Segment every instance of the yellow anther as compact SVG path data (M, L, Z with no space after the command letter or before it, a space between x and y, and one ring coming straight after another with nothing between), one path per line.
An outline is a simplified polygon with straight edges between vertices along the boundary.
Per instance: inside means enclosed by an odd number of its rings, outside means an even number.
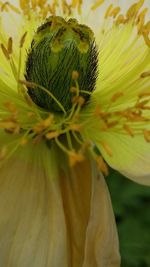
M70 15L71 13L71 6L65 1L67 0L63 0L61 1L62 3L62 9L64 14Z
M109 172L107 164L105 163L102 157L103 156L98 156L97 158L96 156L96 160L99 170L106 176L108 176Z
M137 21L138 29L141 30L144 24L145 20L146 13L148 12L148 8L144 8L139 15L138 14Z
M125 24L126 20L126 19L121 13L117 18L115 22L116 22L117 25L121 24Z
M12 48L13 44L13 40L11 36L8 40L7 50L10 56L10 53L11 55L13 51Z
M22 48L25 42L26 36L27 36L27 32L25 32L22 36L20 40L20 48Z
M23 11L26 10L29 6L30 0L19 0L20 6Z
M47 128L51 125L54 120L54 116L51 114L47 117L49 118L47 118L43 121L43 125L46 129Z
M150 142L150 131L146 130L143 131L143 132L145 140L148 142Z
M137 22L137 26L138 34L142 34L144 23L144 19L140 19L138 23Z
M57 138L59 135L60 134L56 131L51 131L49 132L45 135L46 139L51 140L49 139Z
M50 5L52 6L49 6L49 10L50 14L52 14L54 17L56 14L56 9L54 5Z
M72 0L71 5L73 8L77 7L78 3L78 0Z
M12 49L13 41L11 36L8 40L7 47L7 48L2 44L1 43L1 48L3 53L7 60L8 59L9 60L10 59L10 55L11 55L13 51Z
M107 128L111 128L116 126L117 124L118 126L118 122L119 121L115 120L111 122L106 122Z
M8 2L3 2L5 3L2 3L1 7L1 11L8 11Z
M150 32L150 21L149 21L145 24L144 29L145 30L148 32Z
M146 0L140 0L137 2L137 6L139 10L143 5L145 1Z
M14 133L18 133L20 128L17 123L10 120L11 121L1 121L0 124L0 129L4 129L10 132Z
M49 6L47 6L41 9L41 13L43 18L46 18L48 13L49 13L50 9L49 10ZM51 13L52 12L50 12L50 13ZM54 14L53 13L53 15L54 15Z
M16 7L10 3L8 2L6 2L10 9L15 12L15 13L20 14L20 10Z
M98 0L91 6L91 10L95 10L101 6L104 2L106 0Z
M116 18L116 17L120 11L122 9L119 7L115 7L114 10L113 8L111 12L110 10L109 16L115 18Z
M93 113L94 116L98 116L98 117L103 113L102 109L98 106L97 105Z
M143 72L140 76L141 78L145 78L150 76L150 71L146 71L148 72Z
M117 92L112 96L111 100L112 102L116 102L118 99L124 95L123 92Z
M3 53L7 60L11 59L10 58L10 55L8 51L3 44L1 44L1 48Z
M129 120L128 121L134 122L147 121L148 119L139 114L135 113L136 112L132 112L130 113L125 117Z
M38 5L37 0L31 0L31 5L33 10L35 10L37 6Z
M82 6L83 0L78 0L78 5L77 9L79 14L81 15L82 11Z
M134 137L134 134L132 129L126 124L125 125L124 123L123 128L131 137Z
M70 125L69 129L71 130L80 132L83 127L82 125L77 124L74 124Z
M143 35L145 42L149 48L150 46L150 42L149 33L144 31L143 34Z
M150 21L148 21L146 25L146 28L149 32L150 34Z
M10 113L15 114L18 112L16 107L13 103L8 101L9 102L5 102L4 105L6 109L7 107L7 109Z
M110 4L107 9L104 17L105 17L106 20L109 16L109 15L111 12L113 8L113 4Z
M146 97L150 97L150 89L149 91L145 91L141 92L138 96L140 98Z
M40 133L44 130L48 128L52 125L54 118L55 117L51 114L44 120L43 120L35 125L33 128L34 132L39 133Z
M43 8L47 1L48 0L37 0L37 5L41 8Z
M144 0L139 0L139 2L135 3L132 5L131 5L126 14L127 19L129 20L137 16L139 9L143 6L144 2Z
M130 19L136 16L138 12L138 8L136 3L135 3L131 6L130 7L127 12L126 15L127 18Z
M29 118L34 118L35 117L35 113L31 112L28 112L27 115Z
M70 167L73 167L77 164L75 163L81 162L85 160L84 155L80 152L76 153L78 152L70 151L69 154L69 163Z
M70 3L70 7L75 8L77 8L79 14L80 12L81 14L81 8L83 1L81 0L72 0L71 5Z
M150 99L146 100L148 99L144 100L140 102L138 102L135 106L136 108L143 109L147 103L148 104L150 101Z
M101 144L106 152L111 158L113 155L112 151L109 145L106 141L101 141Z

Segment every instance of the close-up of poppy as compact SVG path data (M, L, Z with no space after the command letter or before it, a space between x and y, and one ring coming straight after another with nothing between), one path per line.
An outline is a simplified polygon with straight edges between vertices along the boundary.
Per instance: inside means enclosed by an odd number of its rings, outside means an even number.
M120 248L116 222L109 192L106 182L108 176L114 184L115 182L109 173L114 170L140 185L150 186L150 12L149 1L111 1L99 0L95 1L69 0L15 0L13 1L0 1L0 267L132 267L129 262L125 265L121 263ZM126 231L126 236L131 236L132 241L132 233ZM116 195L121 191L125 190L122 185ZM144 226L142 230L143 236L146 230ZM149 265L138 265L142 267Z

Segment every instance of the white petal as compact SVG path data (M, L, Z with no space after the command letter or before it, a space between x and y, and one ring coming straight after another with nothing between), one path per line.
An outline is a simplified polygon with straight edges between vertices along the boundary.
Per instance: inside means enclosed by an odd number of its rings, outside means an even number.
M48 149L45 144L26 146L18 150L15 155L11 158L1 167L0 174L0 267L59 267L119 267L119 261L118 242L114 218L108 191L105 183L103 177L97 177L97 173L91 173L91 167L89 162L85 162L66 172L62 168L58 176L56 164L57 160L55 152L52 148Z

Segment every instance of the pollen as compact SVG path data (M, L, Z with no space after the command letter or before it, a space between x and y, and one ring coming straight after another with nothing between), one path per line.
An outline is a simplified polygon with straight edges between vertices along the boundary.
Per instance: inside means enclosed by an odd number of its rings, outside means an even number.
M73 167L77 164L75 163L81 162L85 160L85 157L82 155L84 154L82 154L78 152L78 153L74 151L70 151L69 154L69 161L70 167Z
M124 123L123 128L127 133L128 134L132 137L134 137L134 135L133 131L130 127L129 125L125 124Z
M124 95L123 92L117 92L112 96L111 100L112 102L116 102L118 99Z
M71 126L70 124L70 130L71 130L75 131L80 132L83 127L83 125L76 124L72 124Z
M42 132L48 128L52 125L54 119L53 115L50 114L45 120L43 120L36 125L35 125L33 129L35 133L39 133L38 134Z
M100 0L96 1L91 7L91 11L92 9L93 11L100 7L105 1L106 0Z
M143 132L145 140L148 142L150 142L150 131L146 130L143 131Z
M117 18L115 22L117 24L115 25L125 24L126 22L126 17L125 19L124 15L120 14Z
M60 135L59 132L55 131L49 131L49 132L45 134L46 139L50 140L55 138L59 136Z
M4 103L4 107L11 113L13 113L11 114L16 116L18 113L17 107L11 102L9 101Z
M11 59L10 58L10 54L7 48L2 44L1 43L1 48L3 53L7 60Z
M119 6L117 7L116 7L113 9L111 9L108 16L115 18L116 18L116 17L119 13L121 9Z
M26 36L27 36L27 32L25 32L22 36L20 40L20 48L22 48L25 42Z
M113 156L113 153L111 148L107 142L105 141L101 141L101 144L106 153L111 157Z
M113 8L113 4L110 4L107 9L105 15L105 19L107 19L111 13Z
M109 172L107 164L105 163L103 157L102 156L98 156L97 158L96 156L96 160L99 170L106 176L108 176Z
M150 76L150 71L146 71L148 72L143 72L140 77L142 78L146 78Z

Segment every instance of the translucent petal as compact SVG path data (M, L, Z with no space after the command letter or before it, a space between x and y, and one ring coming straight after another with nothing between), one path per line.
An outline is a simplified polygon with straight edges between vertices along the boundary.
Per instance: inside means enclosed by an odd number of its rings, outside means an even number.
M43 143L36 145L27 145L23 148L18 149L16 153L1 167L0 172L0 266L3 267L9 266L14 267L18 266L25 267L47 267L51 266L56 267L60 266L65 267L118 267L120 261L118 249L118 241L113 213L110 199L107 187L102 176L98 175L94 167L88 161L78 165L72 169L65 168L61 169L61 159L59 156L59 173L57 164L58 156L53 148L49 149Z
M149 74L150 66L150 48L147 47L142 37L138 35L132 22L128 23L129 24L119 26L113 25L112 29L106 30L97 40L99 43L99 72L96 90L93 93L90 104L83 111L84 118L87 118L87 122L88 122L83 130L83 135L85 139L94 141L92 142L96 145L110 166L111 166L130 178L140 183L146 184L150 184L150 143L144 137L144 133L146 130L149 140L150 138L150 83L150 78Z
M114 25L111 29L107 30L106 29L106 33L100 35L97 40L99 47L99 73L97 83L97 87L93 95L95 96L99 105L105 108L111 105L111 110L115 110L119 108L128 107L136 101L139 94L144 91L149 91L150 81L150 77L144 78L141 77L142 73L148 72L150 69L150 49L145 43L143 37L137 34L137 30L135 26L131 23L128 24L121 26ZM122 92L122 97L118 98L118 100L111 104L111 98L118 92Z
M104 133L106 134L100 137L100 138L96 140L96 144L100 150L103 155L105 159L111 167L117 170L129 178L139 183L146 185L150 185L150 144L145 141L143 136L139 136L131 137L130 136L117 133ZM110 155L108 150L112 151L112 156Z

